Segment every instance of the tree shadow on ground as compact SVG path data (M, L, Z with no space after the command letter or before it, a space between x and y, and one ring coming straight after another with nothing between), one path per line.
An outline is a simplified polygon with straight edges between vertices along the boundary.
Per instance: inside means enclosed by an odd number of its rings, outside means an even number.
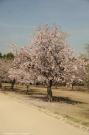
M60 96L61 97L53 96L53 102L57 102L70 104L74 105L77 104L82 104L85 103L80 101L74 100L68 97L64 97Z
M4 91L3 89L3 92L8 91L9 92L13 92L25 95L26 95L30 96L28 97L32 99L36 99L46 102L48 102L47 94L45 93L35 92L31 91L30 90L27 94L26 91L23 90L19 91L19 89L13 90L13 91L9 89L5 89ZM52 102L55 103L55 102L58 103L63 103L75 105L78 104L87 104L85 102L81 102L81 101L74 100L68 97L58 96L53 96L52 98Z
M53 96L52 98L52 102L55 103L55 102L58 103L63 103L75 105L78 104L86 104L83 102L71 99L68 97L57 96ZM31 94L30 97L34 99L38 99L45 102L48 102L47 95L46 94L42 94L41 92L41 94L37 93L33 94Z

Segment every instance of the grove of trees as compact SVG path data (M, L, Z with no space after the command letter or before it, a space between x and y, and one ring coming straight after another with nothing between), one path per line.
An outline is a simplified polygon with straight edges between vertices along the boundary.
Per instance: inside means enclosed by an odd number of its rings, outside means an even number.
M57 83L64 82L68 83L72 85L75 80L80 81L84 81L86 77L87 72L86 67L88 64L88 59L82 57L76 56L72 49L71 48L67 40L67 34L62 31L59 27L55 26L49 27L47 24L46 26L40 27L38 29L35 33L31 42L31 44L20 49L20 50L16 55L14 59L13 63L8 73L9 74L9 78L11 79L13 83L12 88L14 87L15 82L19 83L23 83L27 85L27 89L29 85L30 84L34 84L37 82L39 82L46 85L47 87L47 96L49 101L52 101L52 85L54 85Z
M47 96L49 101L52 101L52 86L60 84L66 84L66 86L70 86L73 88L74 84L75 85L81 84L86 86L89 87L89 44L86 45L86 55L84 54L80 55L76 55L69 44L67 38L67 34L60 29L59 27L55 26L51 26L45 25L47 26L40 27L38 28L33 37L30 45L24 47L17 51L17 47L16 50L16 54L15 51L15 47L14 50L14 54L10 52L11 53L4 54L0 53L0 88L2 87L2 83L5 82L10 82L11 84L11 88L13 91L15 83L25 84L27 88L27 94L30 84L41 84L46 86L47 88Z

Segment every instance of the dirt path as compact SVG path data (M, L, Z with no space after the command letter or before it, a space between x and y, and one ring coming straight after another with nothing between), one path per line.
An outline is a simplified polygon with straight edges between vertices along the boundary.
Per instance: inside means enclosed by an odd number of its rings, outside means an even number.
M2 93L0 93L0 135L89 135L89 133L85 132L81 129L79 129L68 124L61 120L58 120L54 118L51 116L44 114L46 113L41 112L31 105L29 103L29 105L23 102L20 102L18 99L12 98L8 95L6 95Z

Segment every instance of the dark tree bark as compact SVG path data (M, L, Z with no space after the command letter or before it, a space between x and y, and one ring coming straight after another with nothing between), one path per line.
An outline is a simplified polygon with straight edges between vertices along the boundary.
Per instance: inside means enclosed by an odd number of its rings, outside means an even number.
M29 92L29 85L26 85L27 89L26 94L30 93Z
M74 88L74 84L72 82L72 91Z
M2 82L0 80L0 88L2 88Z
M2 79L0 77L0 88L2 88Z
M51 103L52 99L52 87L51 89L52 85L52 80L49 80L48 83L47 89L47 93L48 101L50 101Z
M30 89L30 84L26 85L27 90L26 90L26 94L29 94L29 92L31 92L31 89ZM31 94L31 93L30 94Z
M11 83L11 89L14 90L14 86L16 81L14 78Z

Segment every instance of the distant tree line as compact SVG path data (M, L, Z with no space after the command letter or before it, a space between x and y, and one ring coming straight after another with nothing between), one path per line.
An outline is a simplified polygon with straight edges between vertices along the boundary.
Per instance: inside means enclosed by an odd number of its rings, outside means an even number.
M10 59L8 60L13 59L14 59L14 54L10 52L8 53L2 54L0 51L0 59Z

